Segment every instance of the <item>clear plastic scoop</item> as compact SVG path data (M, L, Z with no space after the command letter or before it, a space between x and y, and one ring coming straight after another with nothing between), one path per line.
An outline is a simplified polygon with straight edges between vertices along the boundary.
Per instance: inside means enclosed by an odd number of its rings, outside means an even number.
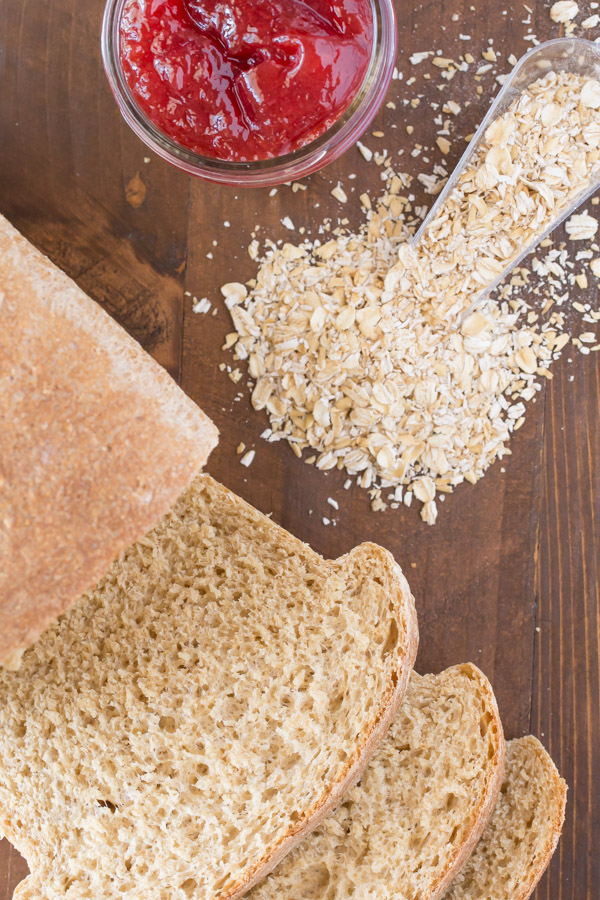
M412 247L416 248L433 221L444 212L443 208L471 159L485 141L485 134L491 123L504 114L507 110L531 84L541 78L550 71L566 72L600 81L600 47L587 40L571 38L561 38L544 43L530 50L517 64L492 105L451 176L412 241ZM509 259L503 271L475 297L469 308L463 315L463 321L526 255L579 206L583 201L600 187L600 169L590 174L590 180L575 194L567 207L558 210L556 215L542 231L525 244L513 258Z

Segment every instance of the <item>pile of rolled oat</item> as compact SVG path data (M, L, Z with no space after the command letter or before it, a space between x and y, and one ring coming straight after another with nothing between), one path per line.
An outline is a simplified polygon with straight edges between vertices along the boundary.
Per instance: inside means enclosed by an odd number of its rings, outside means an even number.
M464 318L472 303L536 235L540 235L600 168L600 83L573 75L550 72L521 95L503 116L491 124L453 192L415 248L410 243L418 225L405 176L389 173L388 191L358 234L340 234L330 241L270 247L250 288L234 282L222 288L236 331L230 341L237 359L248 361L254 408L269 412L268 440L287 440L296 454L321 469L343 469L371 492L373 508L421 500L423 520L433 525L437 516L436 497L466 480L476 482L494 460L508 453L508 436L524 422L525 403L533 399L550 364L569 340L562 313L550 301L535 313L509 284ZM586 214L572 218L570 229L592 238L598 223ZM537 264L538 272L552 276L557 250Z

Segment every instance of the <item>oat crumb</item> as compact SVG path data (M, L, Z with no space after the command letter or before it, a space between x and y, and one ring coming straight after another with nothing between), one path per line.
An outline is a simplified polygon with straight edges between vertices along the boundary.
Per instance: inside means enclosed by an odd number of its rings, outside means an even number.
M251 465L254 460L255 456L255 450L250 450L243 455L240 460L241 465L248 467Z

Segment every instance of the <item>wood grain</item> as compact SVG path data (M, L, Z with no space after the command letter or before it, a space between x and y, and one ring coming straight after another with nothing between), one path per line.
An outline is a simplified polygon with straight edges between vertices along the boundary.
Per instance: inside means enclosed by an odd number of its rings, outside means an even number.
M359 192L380 190L379 170L354 151L307 181L307 192L283 186L271 197L268 190L237 191L191 180L154 158L122 123L102 72L98 43L103 0L27 0L0 0L0 72L4 92L0 112L0 210L125 325L215 420L223 437L208 466L214 475L324 554L335 557L362 540L378 540L393 552L406 571L418 601L421 636L418 669L435 671L469 659L480 665L495 685L508 737L532 731L544 741L570 784L568 817L560 849L536 894L538 900L597 900L600 895L600 743L598 559L600 509L599 424L600 353L561 361L512 443L512 456L494 466L478 486L463 485L442 503L438 525L425 527L414 508L374 514L364 491L343 489L343 476L306 467L285 445L267 444L259 438L267 419L250 408L244 379L236 385L218 367L233 361L220 347L231 326L217 288L226 280L251 278L255 268L244 250L252 234L289 239L282 217L314 230L325 217L360 222ZM415 142L432 147L437 133L430 104L454 98L463 108L447 162L451 167L465 148L461 136L474 130L498 87L491 74L460 73L440 91L431 65L411 66L407 57L416 50L436 50L453 59L470 50L476 58L491 38L498 53L521 55L531 45L523 39L530 14L523 5L474 0L470 3L398 2L401 80L394 81L390 94L397 109L384 108L370 131L382 129L385 138L364 137L373 150L386 146L401 169L415 176L442 160L438 151L409 155ZM0 846L0 900L8 900L27 867L5 841ZM539 40L559 35L544 2L530 0L532 28ZM356 189L344 208L329 193L338 180ZM216 315L194 315L189 295L211 299ZM250 470L240 466L236 448L241 441L258 452ZM417 202L429 202L416 181L413 187ZM335 497L341 508L334 516L326 497ZM416 110L404 103L416 95L423 99Z

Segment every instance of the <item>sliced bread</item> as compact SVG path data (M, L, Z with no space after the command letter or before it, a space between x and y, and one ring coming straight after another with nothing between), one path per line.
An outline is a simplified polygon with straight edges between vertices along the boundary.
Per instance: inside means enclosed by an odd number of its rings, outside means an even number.
M377 900L433 900L440 897L475 846L495 806L503 776L504 742L496 701L488 681L474 665L459 665L436 675L412 676L404 703L384 742L364 773L359 784L349 791L339 808L281 862L276 870L252 890L249 900Z
M0 672L0 829L26 857L32 872L14 895L22 900L210 900L235 897L249 888L336 805L376 749L402 699L416 653L417 631L413 599L402 573L389 554L376 545L362 544L335 562L327 561L207 476L200 475L156 527L119 557L95 589L87 593L25 652L19 672ZM483 730L495 727L494 709L489 701L480 716ZM478 724L475 744L492 739L480 736ZM432 759L431 788L437 770ZM456 716L463 701L455 699Z
M443 900L527 900L547 867L558 842L564 820L567 787L548 754L536 738L530 736L507 742L505 776L497 806L489 823L472 855L453 883Z
M157 522L201 468L217 439L217 429L156 362L105 312L0 216L0 663L15 668L25 647L103 575L113 559Z

